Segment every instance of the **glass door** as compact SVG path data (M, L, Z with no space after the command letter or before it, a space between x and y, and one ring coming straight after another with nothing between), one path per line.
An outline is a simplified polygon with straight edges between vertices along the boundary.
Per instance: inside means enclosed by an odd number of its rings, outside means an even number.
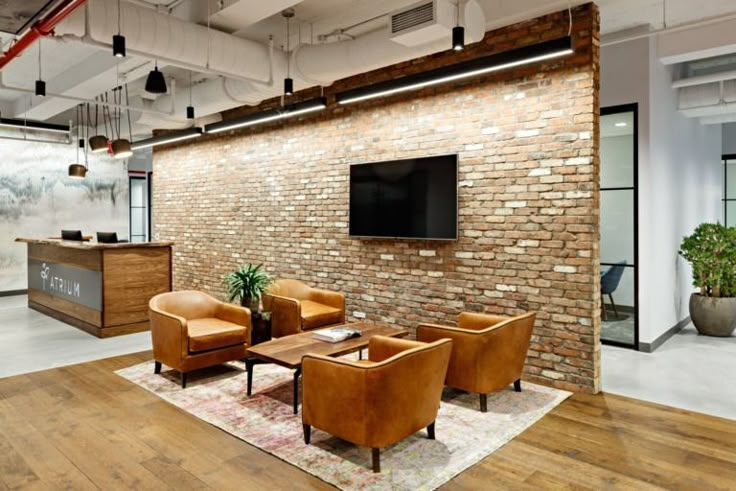
M638 135L637 104L602 108L600 122L600 213L601 295L602 343L638 349L638 331L637 230L638 205L637 200Z
M146 242L149 240L148 229L149 216L148 211L148 205L149 201L148 196L148 186L146 176L129 176L129 195L130 199L129 208L129 220L130 242Z
M736 226L736 155L723 155L724 171L723 201L724 205L724 224L729 227Z

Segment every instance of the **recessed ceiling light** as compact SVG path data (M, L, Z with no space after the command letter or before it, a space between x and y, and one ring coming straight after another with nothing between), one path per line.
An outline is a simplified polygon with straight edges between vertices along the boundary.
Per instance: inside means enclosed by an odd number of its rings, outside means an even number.
M618 122L614 124L616 125L614 126L619 127L626 127L628 124L625 122Z

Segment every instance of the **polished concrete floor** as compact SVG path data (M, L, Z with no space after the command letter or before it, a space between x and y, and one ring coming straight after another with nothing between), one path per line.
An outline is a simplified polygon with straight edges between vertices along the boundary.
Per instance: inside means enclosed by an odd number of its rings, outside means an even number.
M0 377L4 377L89 361L151 349L150 333L146 332L104 339L99 339L92 335L33 310L27 308L27 295L0 297Z
M643 353L616 347L602 346L602 389L606 392L736 420L736 337L718 338L699 335L691 324L674 336L653 353Z

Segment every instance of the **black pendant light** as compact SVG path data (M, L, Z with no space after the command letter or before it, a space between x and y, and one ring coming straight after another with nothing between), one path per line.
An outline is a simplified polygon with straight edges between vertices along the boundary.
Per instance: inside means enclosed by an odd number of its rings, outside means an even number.
M452 30L452 49L456 51L461 51L465 48L464 33L464 27L460 25L460 1L462 0L457 0L456 15L456 26Z
M287 76L284 80L284 95L289 96L293 95L294 91L294 87L293 80L290 76L290 20L295 14L294 9L290 9L282 10L282 15L286 20L286 30L287 34L286 45L287 67Z
M41 61L41 40L39 37L38 44L38 65L39 79L35 83L35 96L46 96L46 86L45 81L42 80Z
M92 153L100 153L108 150L108 137L99 133L99 107L97 103L98 98L96 95L95 100L95 119L94 117L95 132L94 136L90 137L88 141L89 143L89 148ZM105 111L103 107L103 124L105 127L105 133L107 133L107 122L105 116ZM88 111L87 120L88 124L92 121ZM89 105L88 110L89 112Z
M85 138L82 132L82 124L80 115L82 112L83 105L79 104L76 111L78 144L76 151L76 160L68 168L68 177L75 179L82 179L86 176L87 170L87 155L86 151ZM79 150L80 148L84 150L84 158L85 156L84 164L81 163L79 157Z
M121 33L121 11L120 0L118 0L117 5L118 13L117 11L118 33L119 34L113 35L113 55L116 57L126 57L126 42L125 38Z
M125 159L129 157L133 154L130 140L122 138L122 124L121 122L123 114L122 108L123 98L123 87L119 86L113 89L113 101L115 105L115 115L113 123L113 127L116 134L116 139L111 144L111 148L114 159ZM128 112L128 118L129 132L132 133L130 130L130 120L129 109ZM126 93L126 105L128 104L127 91L127 83L125 87Z
M112 143L113 159L126 159L133 155L131 140L132 140L132 130L130 116L128 90L127 84L124 85L125 95L125 101L127 117L127 121L129 132L129 139L125 139L121 137L122 132L121 128L122 128L121 120L123 115L122 107L123 97L123 87L118 87L119 96L117 104L119 108L119 111L117 121L118 139Z
M154 70L150 71L147 78L145 86L145 90L150 93L157 94L165 94L167 91L167 87L165 79L163 73L159 71L156 62Z
M190 70L189 75L189 104L186 109L186 115L187 119L191 119L191 120L195 119L195 112L194 108L192 104L192 73Z

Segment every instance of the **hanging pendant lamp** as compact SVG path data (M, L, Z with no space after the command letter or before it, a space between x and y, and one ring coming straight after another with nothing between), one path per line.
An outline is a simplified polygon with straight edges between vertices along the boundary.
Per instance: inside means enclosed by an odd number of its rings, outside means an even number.
M113 158L119 160L129 158L133 153L131 143L132 135L132 131L130 119L128 88L126 83L125 86L125 102L127 113L127 121L129 129L129 133L130 139L121 138L121 130L122 108L121 108L123 100L123 87L118 87L117 89L119 93L117 107L120 108L117 119L117 131L118 139L112 142L112 148Z
M38 44L38 67L39 79L35 83L35 95L38 96L42 96L42 97L46 95L46 86L45 81L42 80L41 59L41 40L39 37Z
M452 30L452 49L456 51L461 51L465 48L464 31L464 27L460 25L460 1L462 0L457 0L456 11L456 26Z
M194 108L192 104L192 73L190 70L189 75L189 104L186 109L186 115L187 119L191 119L191 120L195 119L195 112Z
M99 107L97 103L97 95L95 98L95 131L97 134L89 138L89 147L92 153L102 153L108 149L108 140L106 136L98 133L99 127L99 118L98 120L99 112ZM104 116L104 109L103 111L103 124L107 127L106 122ZM89 113L87 117L89 123L91 120Z
M287 34L286 43L287 67L287 76L284 80L284 95L289 96L293 95L294 91L294 87L293 80L290 76L290 19L295 16L295 10L290 8L282 11L282 15L286 20L286 30Z
M117 13L118 33L115 35L113 35L113 55L116 57L126 57L126 41L125 37L121 33L121 9L120 0L118 0L117 5Z
M118 160L127 158L132 155L131 141L121 138L121 127L122 111L120 106L122 105L122 87L119 86L113 89L113 102L115 106L114 112L115 116L112 122L113 130L116 137L111 144L111 149L113 158Z
M150 71L147 78L145 86L145 90L150 93L157 94L165 94L167 91L167 87L165 79L163 73L159 71L156 62L154 70Z
M85 152L85 165L82 164L79 159L79 148L85 149L85 140L82 133L82 125L80 122L80 115L83 105L79 104L76 110L76 116L78 144L76 150L76 162L68 166L68 177L75 179L83 179L86 175L87 171L86 162L86 149Z

